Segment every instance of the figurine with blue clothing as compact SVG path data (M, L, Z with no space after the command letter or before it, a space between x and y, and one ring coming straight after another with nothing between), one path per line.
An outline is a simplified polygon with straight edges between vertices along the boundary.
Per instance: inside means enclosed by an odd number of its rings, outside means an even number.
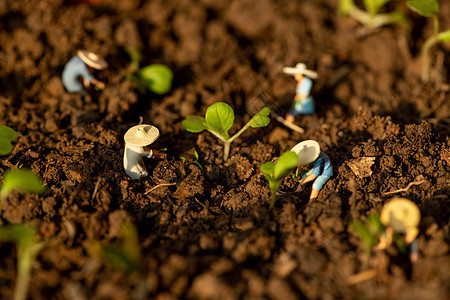
M312 164L312 168L302 177L298 190L302 188L304 184L314 181L309 201L307 205L311 204L317 197L320 191L333 174L333 170L330 159L325 153L321 151L318 142L311 140L306 140L294 146L291 150L297 154L298 158L298 167Z
M283 72L290 75L293 75L296 81L297 81L296 94L290 110L286 115L286 120L292 123L295 121L295 117L301 114L304 115L312 115L315 111L315 107L314 100L310 93L313 86L313 79L317 79L317 72L307 69L305 63L298 63L294 68L288 67L283 68Z
M103 90L105 87L105 83L97 79L91 74L90 68L98 70L103 70L107 68L108 64L102 57L92 52L84 50L79 50L76 56L70 59L68 63L66 64L62 73L62 81L66 90L71 93L79 93L83 96L89 96L85 89L89 89L92 83L97 89Z

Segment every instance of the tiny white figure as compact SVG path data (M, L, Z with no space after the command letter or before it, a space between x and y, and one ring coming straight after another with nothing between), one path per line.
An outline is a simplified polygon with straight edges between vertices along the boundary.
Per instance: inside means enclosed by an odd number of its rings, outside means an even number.
M124 136L125 143L124 160L123 159L125 172L133 179L137 180L148 175L148 172L143 161L143 157L152 158L154 154L152 150L146 147L155 141L159 136L159 130L154 126L146 124L137 125L129 129Z

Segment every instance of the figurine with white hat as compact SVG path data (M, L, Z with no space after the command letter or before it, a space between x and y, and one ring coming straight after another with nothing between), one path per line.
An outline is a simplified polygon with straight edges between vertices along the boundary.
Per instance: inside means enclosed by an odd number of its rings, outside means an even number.
M283 72L290 75L293 75L297 82L296 93L292 106L288 113L286 115L286 120L290 122L294 122L296 116L301 114L306 115L312 115L315 111L315 107L313 98L310 94L313 84L312 79L317 79L317 73L314 71L308 69L304 63L298 63L294 68L288 67L283 68Z
M379 249L384 249L394 240L394 234L399 234L404 235L404 240L407 245L410 245L410 258L412 262L416 262L418 258L418 246L417 237L419 232L418 225L419 225L421 216L420 211L417 205L409 199L400 197L396 197L383 206L380 215L380 220L383 225L386 226L386 234L380 237L380 242L377 247Z
M307 140L297 144L290 150L297 154L298 158L297 166L305 166L311 164L314 166L310 169L308 173L303 176L300 184L299 189L306 183L314 180L310 197L310 199L307 205L313 202L317 197L320 191L325 184L330 178L333 174L333 169L329 157L325 153L321 151L318 142L313 140Z
M125 172L133 179L137 180L147 176L148 172L143 161L142 157L152 158L154 154L153 151L145 147L154 142L159 136L159 130L155 126L144 124L134 126L127 131L124 137L125 143L124 160L123 160Z
M90 68L98 70L103 70L108 67L108 63L100 56L92 52L84 50L79 50L76 56L70 59L68 63L66 64L62 73L62 81L65 88L68 92L74 93L79 92L84 96L88 96L84 88L89 88L92 83L97 89L103 90L105 86L104 82L97 79L92 75L89 69ZM82 80L82 84L80 81L80 76Z

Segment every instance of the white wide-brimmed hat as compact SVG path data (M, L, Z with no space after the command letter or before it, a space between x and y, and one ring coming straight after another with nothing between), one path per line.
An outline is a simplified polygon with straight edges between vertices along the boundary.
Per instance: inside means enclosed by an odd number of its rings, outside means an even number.
M320 153L320 147L317 141L311 140L308 140L301 142L294 146L291 150L292 151L296 153L298 157L298 161L296 165L301 166L307 165L315 161L318 157Z
M146 146L154 142L159 136L159 130L154 126L146 124L138 125L132 127L125 133L124 138L125 142L133 146Z
M396 232L406 233L409 230L414 228L418 226L420 221L420 211L418 207L415 203L408 199L399 197L394 197L391 201L384 205L381 211L380 215L380 219L382 223L386 226L392 227Z
M80 50L76 53L80 58L84 62L89 66L95 69L102 70L107 68L108 67L108 63L100 56L92 52L85 50Z
M285 67L283 68L283 72L290 75L301 74L305 75L313 79L316 79L318 75L317 72L307 69L305 64L303 63L297 63L295 67L294 68L290 67Z

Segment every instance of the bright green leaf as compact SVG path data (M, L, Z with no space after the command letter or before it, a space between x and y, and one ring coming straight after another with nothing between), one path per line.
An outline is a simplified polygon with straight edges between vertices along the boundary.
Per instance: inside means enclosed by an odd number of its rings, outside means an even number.
M206 112L205 117L206 122L210 129L218 133L227 139L228 137L228 131L232 126L234 122L234 112L232 108L228 104L221 102L217 102L207 108Z
M27 169L16 169L12 170L10 169L5 172L3 180L3 184L0 190L0 199L2 199L8 195L11 191L18 190L24 192L36 193L38 194L46 191L39 177Z
M270 118L267 116L270 114L270 110L268 107L264 107L258 114L254 116L251 120L250 126L253 128L262 127L267 126L270 122Z
M406 3L409 8L415 12L425 17L438 16L439 10L439 6L437 0L408 0Z
M364 0L363 2L365 7L367 11L370 15L375 16L383 5L387 3L390 0Z
M182 125L186 130L190 132L197 133L201 132L206 129L206 123L205 118L198 116L188 115L184 121L183 119Z
M292 151L287 151L289 152L286 152L280 157L275 165L274 170L274 178L276 179L280 179L287 175L288 174L296 168L297 168L298 157L296 153Z
M349 12L355 5L353 1L354 0L341 0L339 3L339 7L338 9L340 13L345 14L345 15L349 13Z
M157 94L165 94L171 89L173 76L171 69L164 65L160 64L153 64L148 66L141 69L139 73L143 81L147 84L147 88L151 91Z
M275 163L270 161L269 162L263 163L260 167L260 168L263 173L268 175L272 175L273 171L274 171Z
M444 32L442 32L438 34L437 38L442 42L446 42L450 41L450 30Z
M12 151L12 147L11 142L17 139L17 135L15 131L9 127L0 125L0 155L5 155L11 152Z

